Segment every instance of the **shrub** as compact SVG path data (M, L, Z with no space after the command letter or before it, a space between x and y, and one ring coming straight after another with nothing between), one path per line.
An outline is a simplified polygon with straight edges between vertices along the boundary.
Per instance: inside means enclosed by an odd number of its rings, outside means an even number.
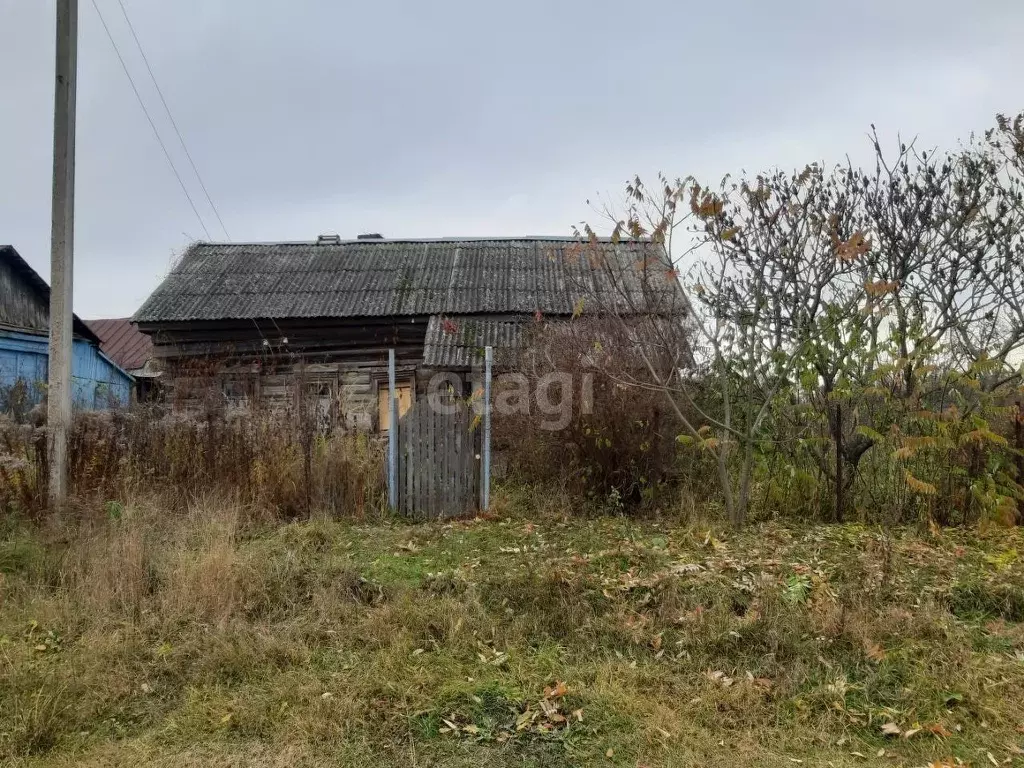
M652 504L681 474L676 418L667 406L662 392L637 389L622 382L626 368L638 364L629 350L628 340L618 338L614 326L599 319L578 319L569 322L538 324L527 333L528 340L520 362L522 373L496 379L494 437L496 448L507 451L511 471L524 481L560 485L570 496L602 511L634 510ZM500 407L512 388L522 388L525 379L531 401L529 414Z

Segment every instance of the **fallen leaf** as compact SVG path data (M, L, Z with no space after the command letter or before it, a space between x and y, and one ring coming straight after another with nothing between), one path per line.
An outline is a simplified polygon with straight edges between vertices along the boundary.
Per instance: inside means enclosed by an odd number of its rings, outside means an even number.
M915 727L907 730L902 735L904 739L909 739L911 738L923 729L919 727Z
M467 733L475 735L479 734L479 728L473 724L465 725L462 730Z
M884 757L886 753L886 751L884 748L880 748L876 754L877 757Z
M867 658L873 661L879 662L885 659L885 650L877 643L865 643L865 654Z
M901 735L902 731L900 727L894 723L888 722L881 726L881 732L887 736L897 736Z
M544 697L548 699L555 698L559 698L565 696L569 690L566 684L562 681L558 681L553 687L545 688L544 693Z
M611 747L606 750L605 756L608 758L612 758L614 755L614 751Z
M987 752L986 755L988 759L993 765L997 766L1000 764L999 763L996 758L995 758L991 752Z

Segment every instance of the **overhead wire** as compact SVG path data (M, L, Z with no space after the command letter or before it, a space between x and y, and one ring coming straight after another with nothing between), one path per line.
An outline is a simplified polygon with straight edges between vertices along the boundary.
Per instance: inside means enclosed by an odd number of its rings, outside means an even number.
M169 153L132 77L124 59L98 6L96 0L92 0L92 4L129 82L171 169L208 240L212 240L210 233L203 220Z
M230 235L195 163L161 89L138 36L126 10L123 0L117 0L130 32L133 38L170 122L208 203L227 239L231 240Z

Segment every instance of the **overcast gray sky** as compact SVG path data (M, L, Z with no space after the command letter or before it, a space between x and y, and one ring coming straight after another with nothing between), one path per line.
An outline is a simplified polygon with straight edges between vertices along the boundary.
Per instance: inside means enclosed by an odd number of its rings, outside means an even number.
M916 134L928 145L946 145L992 124L994 113L1024 110L1024 3L1019 0L858 0L737 0L722 2L567 0L376 2L221 0L124 0L125 7L232 240L310 240L322 232L380 232L390 237L568 234L573 223L594 216L584 201L598 193L616 193L634 173L717 177L726 172L866 156L869 123L887 135ZM89 0L80 0L75 309L84 318L132 314L188 243L206 236L172 174ZM11 243L48 279L54 48L54 0L0 0L0 243ZM96 0L214 240L225 239L180 149L116 0Z

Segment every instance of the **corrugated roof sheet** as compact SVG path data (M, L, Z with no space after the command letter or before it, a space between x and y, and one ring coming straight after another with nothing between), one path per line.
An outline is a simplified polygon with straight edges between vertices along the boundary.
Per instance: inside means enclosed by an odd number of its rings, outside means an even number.
M368 240L336 243L195 244L133 317L134 322L151 323L197 320L306 317L357 317L448 314L571 314L581 297L595 294L621 295L612 284L624 285L637 294L644 289L682 294L662 247L645 241L608 242L580 244L573 240L535 238L487 240ZM642 267L656 278L641 280Z
M424 347L424 367L446 369L470 368L483 365L486 346L493 347L495 368L515 367L518 354L531 344L547 344L567 341L576 353L585 352L588 357L600 356L599 349L620 357L632 357L637 366L644 362L631 351L642 347L649 356L667 355L675 359L677 365L692 365L692 357L682 320L647 316L632 316L622 325L616 322L606 325L600 319L590 323L585 317L574 321L564 316L537 323L530 315L514 319L467 315L435 316L429 318Z
M426 367L445 369L467 368L484 363L484 347L490 346L495 349L495 366L503 366L513 351L519 347L523 334L523 323L512 320L500 320L491 318L459 315L444 317L435 315L430 318L426 334L424 353L424 363Z
M132 323L130 318L116 318L85 321L89 328L99 337L101 350L122 368L129 370L142 368L151 357L153 343L151 337L140 332Z

